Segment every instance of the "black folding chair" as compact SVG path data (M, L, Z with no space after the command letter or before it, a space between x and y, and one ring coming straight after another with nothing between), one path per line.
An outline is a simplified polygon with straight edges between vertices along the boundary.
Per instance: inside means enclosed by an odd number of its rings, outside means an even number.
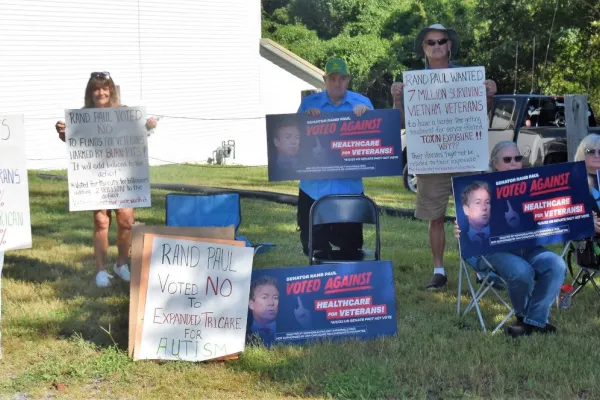
M308 245L309 265L358 261L375 260L380 260L380 238L379 211L375 202L368 197L363 195L327 195L320 198L314 202L310 210L309 217L309 236ZM347 255L340 250L315 250L313 247L313 232L314 226L324 224L332 224L334 223L354 223L371 224L375 226L376 234L374 250L364 249L360 249L357 254L353 256L351 260L347 259Z
M563 254L565 254L566 261L569 271L573 278L573 284L572 282L573 290L572 297L579 293L587 283L591 283L596 292L600 297L600 288L593 278L600 272L600 263L597 265L583 266L578 264L577 259L577 253L583 245L585 241L571 241L566 244ZM575 266L580 269L575 275L573 266Z

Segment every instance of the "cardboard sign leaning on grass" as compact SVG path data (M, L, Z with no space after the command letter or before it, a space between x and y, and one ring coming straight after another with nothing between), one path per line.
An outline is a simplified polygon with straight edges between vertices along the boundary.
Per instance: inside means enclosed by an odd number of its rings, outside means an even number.
M248 336L260 339L267 347L274 344L297 343L320 339L334 339L349 338L370 339L380 336L393 335L397 333L396 311L392 265L391 261L370 261L366 262L331 264L318 266L292 267L269 269L258 269L253 271L249 307Z
M151 205L145 108L117 107L115 108L98 108L66 110L66 139L69 161L68 167L69 211L147 207Z
M148 264L142 269L144 240L145 234L150 234L165 235L173 237L183 237L206 238L205 240L219 239L222 240L234 241L235 237L235 230L234 226L224 227L182 227L160 226L149 226L141 224L135 224L132 230L132 238L130 272L131 273L130 290L129 319L128 352L129 356L133 357L134 344L136 339L136 331L141 330L143 322L143 316L145 305L147 291L148 271ZM144 290L140 291L141 282L144 282Z
M403 72L404 92L404 107L406 127L406 140L408 171L413 174L453 173L486 170L488 165L488 129L485 81L485 71L483 67L471 67L413 71Z
M23 115L6 116L0 115L0 251L15 249L31 248L32 241L29 202L28 181L28 174L26 166L26 142Z
M137 339L134 348L134 359L152 359L194 361L203 361L238 353L244 351L247 307L252 267L253 249L245 247L245 242L223 241L215 239L186 238L152 235L146 235L144 240L143 269L148 268L148 280L141 282L140 291L146 286L146 295L142 330L136 330Z
M511 251L538 245L544 245L588 238L594 234L592 211L592 201L589 190L585 162L577 162L553 164L540 167L457 177L452 178L457 220L461 233L459 242L460 254L464 258L503 251Z

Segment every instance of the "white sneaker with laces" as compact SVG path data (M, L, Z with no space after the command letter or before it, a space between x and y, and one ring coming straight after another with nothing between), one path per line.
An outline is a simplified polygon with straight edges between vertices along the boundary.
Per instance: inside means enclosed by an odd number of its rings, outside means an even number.
M118 267L116 263L115 264L113 269L115 274L125 281L128 282L130 281L130 274L128 264L124 264Z
M110 279L114 277L113 276L109 274L108 274L106 270L101 270L103 271L98 272L96 276L96 286L100 288L104 288L110 286Z

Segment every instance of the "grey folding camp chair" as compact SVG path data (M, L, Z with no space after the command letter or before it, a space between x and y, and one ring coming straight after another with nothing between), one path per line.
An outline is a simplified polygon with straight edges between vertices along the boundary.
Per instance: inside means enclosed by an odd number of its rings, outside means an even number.
M464 317L470 310L475 309L478 317L479 322L483 331L487 332L486 324L484 322L480 306L480 302L490 291L500 303L506 308L508 313L494 329L492 333L499 331L504 325L514 314L514 310L511 304L505 300L494 286L498 282L506 287L506 282L497 273L494 267L483 255L479 257L486 267L483 270L476 265L477 259L473 257L468 260L460 259L459 268L457 303L457 316ZM465 275L471 300L461 314L462 280ZM473 282L470 275L471 270L477 272L482 278L480 283Z

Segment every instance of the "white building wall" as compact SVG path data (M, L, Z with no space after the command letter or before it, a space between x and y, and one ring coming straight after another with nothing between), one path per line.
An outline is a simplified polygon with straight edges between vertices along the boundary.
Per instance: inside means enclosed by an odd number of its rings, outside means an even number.
M64 168L67 163L66 149L54 130L54 122L64 118L64 109L82 107L86 81L92 71L109 71L120 88L122 103L131 106L146 106L147 113L162 116L155 134L150 139L150 157L153 164L166 161L181 162L206 160L223 140L236 140L236 163L264 164L264 121L260 103L260 0L220 0L216 2L189 0L158 1L154 0L106 0L100 3L88 0L1 0L0 8L0 113L25 114L29 168Z
M304 90L315 89L317 88L268 60L262 57L261 62L261 103L262 109L265 114L277 114L294 113L297 111L301 101L301 92Z
M140 88L137 64L137 20L135 13L137 2L130 1L108 0L99 7L97 3L88 2L41 0L1 0L0 5L0 14L2 18L0 25L0 113L24 114L29 168L52 167L66 167L66 146L59 140L53 125L59 119L64 119L64 108L82 108L86 83L92 71L109 71L118 77L117 84L128 88L128 93L134 93Z
M301 94L302 90L317 89L316 87L301 79L265 58L261 58L260 65L261 76L260 95L261 108L263 115L272 114L285 114L296 113L301 103ZM262 150L266 161L267 149L266 137L263 137ZM266 121L262 120L262 128L266 133Z
M260 2L256 0L223 0L215 1L179 0L168 2L161 0L143 0L140 10L141 20L141 70L143 85L143 102L147 108L147 112L164 116L159 123L159 127L150 142L150 156L161 160L202 162L212 156L212 152L224 141L234 140L236 144L236 163L253 164L264 162L256 147L263 135L261 122L259 86L260 82L259 57L260 25Z

